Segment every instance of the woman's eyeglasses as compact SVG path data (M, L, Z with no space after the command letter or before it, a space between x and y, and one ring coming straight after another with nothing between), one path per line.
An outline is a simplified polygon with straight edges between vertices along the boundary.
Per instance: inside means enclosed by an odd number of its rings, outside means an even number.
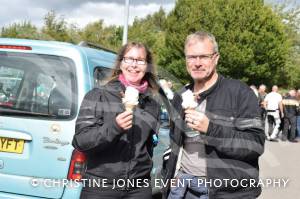
M132 63L136 62L137 65L145 65L147 63L146 60L142 59L136 59L129 57L123 57L123 62L128 64L132 64Z

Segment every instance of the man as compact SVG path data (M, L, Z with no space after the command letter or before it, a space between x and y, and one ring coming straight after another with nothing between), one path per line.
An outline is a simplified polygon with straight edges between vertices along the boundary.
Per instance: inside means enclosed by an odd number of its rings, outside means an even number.
M268 124L267 139L271 141L278 141L275 139L277 139L281 122L281 117L283 118L284 116L282 102L282 97L278 92L278 86L276 85L275 84L272 88L272 92L271 92L268 94L266 96L264 100L266 104L267 114Z
M284 119L283 117L284 122L282 136L282 141L286 141L287 139L291 142L297 142L296 137L297 117L297 110L299 106L299 103L296 98L296 90L292 89L292 91L291 89L286 97L285 96L282 102L283 106L284 114Z
M192 83L182 88L180 92L175 94L173 101L174 109L172 113L172 119L170 129L171 152L168 156L164 156L165 161L162 173L166 181L172 178L179 179L176 181L187 182L184 186L171 180L170 186L171 190L168 198L207 198L211 199L218 198L254 198L260 195L262 189L258 186L251 186L250 181L257 183L259 175L258 163L258 159L264 150L264 136L257 99L252 90L245 84L237 80L228 79L217 73L216 68L219 58L218 46L214 36L212 34L204 32L197 32L187 37L185 44L186 67L188 72L193 80ZM190 89L196 95L198 106L194 109L190 109L184 110L182 106L182 99L181 94ZM165 198L168 192L166 188L163 191ZM192 130L195 134L190 134Z
M266 85L262 84L261 84L258 89L258 99L260 110L260 112L262 120L265 133L267 135L268 129L269 128L268 123L266 118L267 118L266 104L264 100L267 94L266 91ZM269 136L266 136L266 138L269 137Z
M266 91L266 86L263 84L262 83L259 87L258 91L258 95L259 105L261 109L261 116L263 121L265 120L266 116L266 103L265 105L264 100L267 94Z

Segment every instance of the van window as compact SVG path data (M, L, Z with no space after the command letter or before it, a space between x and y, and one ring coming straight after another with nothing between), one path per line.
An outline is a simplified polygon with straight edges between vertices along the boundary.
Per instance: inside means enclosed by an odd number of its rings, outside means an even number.
M101 67L96 67L94 70L94 87L98 87L105 84L105 82L106 84L109 77L110 77L112 73L112 69L111 68Z
M66 119L75 116L75 105L77 93L76 86L75 64L72 60L64 57L36 54L5 52L0 52L0 110L1 114L5 114L13 116L32 117L50 117L56 119Z

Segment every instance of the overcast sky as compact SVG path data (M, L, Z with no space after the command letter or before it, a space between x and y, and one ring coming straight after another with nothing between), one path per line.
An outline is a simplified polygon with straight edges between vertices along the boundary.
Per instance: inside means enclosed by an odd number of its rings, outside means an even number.
M1 15L0 20L0 27L6 26L14 22L20 22L26 20L39 27L43 26L43 18L50 10L54 10L58 16L62 16L68 23L75 23L79 27L83 27L87 24L103 18L105 25L123 25L124 21L124 8L125 0L0 0L1 5L0 10ZM130 8L129 23L131 24L135 17L142 18L149 14L159 10L161 5L167 13L174 8L176 0L130 0ZM271 2L276 3L284 1L282 0L265 0L265 2ZM299 4L300 0L291 0Z
M0 10L1 15L0 20L0 27L6 26L14 22L20 22L26 20L39 27L43 26L43 18L49 10L54 10L58 16L62 16L69 23L76 23L79 27L83 27L88 23L102 19L106 25L123 25L124 21L124 8L125 0L0 0L1 5ZM168 12L174 8L175 4L175 0L130 0L130 10L129 23L132 23L134 18L137 17L141 18L158 10L161 6Z

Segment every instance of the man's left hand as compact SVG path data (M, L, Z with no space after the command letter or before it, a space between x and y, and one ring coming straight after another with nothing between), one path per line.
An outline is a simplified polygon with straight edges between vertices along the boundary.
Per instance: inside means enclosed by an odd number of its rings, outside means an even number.
M185 110L185 121L187 122L187 126L193 129L194 130L204 133L206 133L208 129L209 124L209 120L205 114L192 109L189 109Z

